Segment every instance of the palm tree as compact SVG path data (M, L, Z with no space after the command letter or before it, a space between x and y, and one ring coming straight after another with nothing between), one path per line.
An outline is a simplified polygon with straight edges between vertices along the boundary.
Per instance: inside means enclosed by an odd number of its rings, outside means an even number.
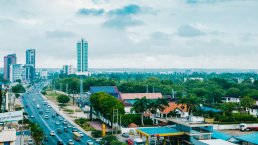
M190 95L190 97L181 97L177 102L177 104L181 104L182 106L181 110L182 109L184 109L184 105L186 105L187 111L187 113L188 111L190 115L194 109L195 110L199 109L201 100L199 100L201 99L193 95Z
M144 113L148 108L150 102L146 97L146 96L140 99L138 97L133 105L133 109L136 113L140 113L141 115L141 122L142 126L144 126L144 122L143 119Z
M159 98L156 100L150 100L150 102L148 108L151 112L152 113L156 115L157 111L158 110L162 111L167 107L169 106L169 103L167 99L165 98Z

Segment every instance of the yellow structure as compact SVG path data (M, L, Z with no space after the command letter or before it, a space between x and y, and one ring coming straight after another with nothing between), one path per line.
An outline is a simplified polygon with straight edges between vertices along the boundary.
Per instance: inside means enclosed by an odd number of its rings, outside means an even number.
M148 145L149 143L149 141L151 137L155 137L159 140L160 137L164 137L163 142L164 145L166 144L166 139L169 139L171 144L173 140L172 138L174 138L175 141L175 138L178 145L179 145L179 139L177 139L176 138L179 136L185 135L184 134L184 132L180 132L172 128L166 127L152 127L150 128L140 128L136 129L136 131L140 136L142 139L143 135L146 139L145 145Z
M106 134L106 125L104 124L102 124L102 136L103 138Z

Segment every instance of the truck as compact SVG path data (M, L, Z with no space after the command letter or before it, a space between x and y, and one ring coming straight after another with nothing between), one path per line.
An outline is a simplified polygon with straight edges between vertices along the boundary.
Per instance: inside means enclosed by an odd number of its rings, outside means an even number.
M73 132L73 139L77 141L80 141L81 139L81 135L77 132Z
M38 104L36 106L38 110L40 107L40 105Z
M249 126L248 128L247 124L243 123L241 123L239 127L240 127L240 131L258 131L258 126Z

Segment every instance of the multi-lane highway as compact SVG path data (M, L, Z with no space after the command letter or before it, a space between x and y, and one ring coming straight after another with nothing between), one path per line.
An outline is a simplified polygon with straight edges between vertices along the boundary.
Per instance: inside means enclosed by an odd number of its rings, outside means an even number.
M58 144L58 141L62 141L64 144L68 144L69 140L73 141L75 145L83 145L88 144L87 141L92 139L85 134L83 132L83 136L80 141L75 141L73 138L73 134L72 130L74 130L80 131L76 128L61 116L57 114L53 108L46 103L43 102L45 101L42 97L40 93L40 89L36 88L31 91L25 94L23 97L22 101L24 106L25 106L25 110L28 114L30 120L38 124L43 128L44 134L48 136L48 141L44 141L44 144L50 145L54 145ZM54 136L51 136L50 133L52 131L56 132ZM64 127L67 127L68 132L64 132ZM59 129L63 132L59 133L57 132L57 129ZM50 118L46 119L46 114ZM68 124L64 124L64 121L68 122Z

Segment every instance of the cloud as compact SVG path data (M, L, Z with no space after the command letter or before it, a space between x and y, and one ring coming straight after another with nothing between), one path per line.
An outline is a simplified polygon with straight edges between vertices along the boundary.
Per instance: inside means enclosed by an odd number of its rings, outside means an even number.
M127 17L125 16L121 17L123 16L119 16L117 17L111 18L106 21L102 24L102 26L112 28L121 29L125 29L126 27L133 26L137 26L145 24L142 21L131 18L133 17L127 16Z
M106 12L105 11L104 9L98 9L90 8L92 9L83 8L81 9L79 9L77 13L79 15L90 15L97 16L102 15Z
M205 3L207 4L212 3L223 2L230 1L228 0L184 0L187 2L185 3L192 4L196 4Z
M47 31L46 33L46 37L51 38L66 38L73 37L75 34L71 32L67 31L53 30L55 31Z
M109 11L109 15L125 16L126 15L134 15L146 13L151 12L152 9L148 7L142 7L138 5L134 4L129 4L131 5L127 5L121 8L116 9Z
M200 30L199 29L194 27L190 25L183 25L179 27L177 31L178 36L185 37L194 37L204 35L205 33Z

